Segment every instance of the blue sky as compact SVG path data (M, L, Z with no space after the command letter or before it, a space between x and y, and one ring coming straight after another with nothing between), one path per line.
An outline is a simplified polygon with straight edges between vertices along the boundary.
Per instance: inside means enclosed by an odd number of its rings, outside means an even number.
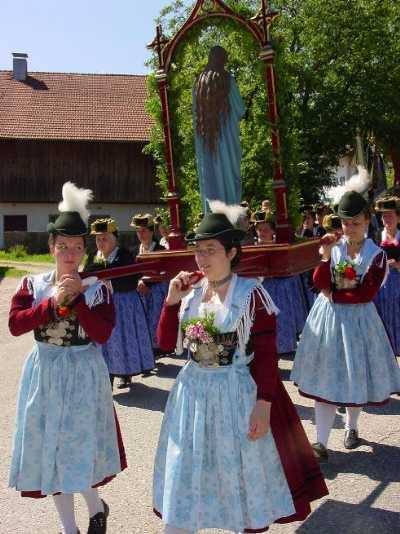
M25 52L29 54L28 67L29 71L112 73L146 73L144 62L149 56L145 45L152 40L155 34L154 18L159 14L161 8L169 4L169 0L0 0L0 69L12 69L11 52Z

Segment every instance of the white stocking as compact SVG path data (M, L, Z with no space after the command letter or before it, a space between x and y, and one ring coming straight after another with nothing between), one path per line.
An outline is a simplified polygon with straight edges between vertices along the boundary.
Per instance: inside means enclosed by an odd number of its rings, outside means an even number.
M190 531L186 529L177 528L170 525L166 525L165 527L164 534L195 534L195 532L194 531Z
M336 405L315 401L315 421L317 429L317 442L322 443L326 448L328 442L330 433L333 426L336 413L337 406Z
M348 430L358 430L358 421L362 408L360 407L346 407L346 418L345 429Z
M54 502L61 521L62 529L62 534L77 534L78 529L77 527L74 510L74 494L62 494L53 496Z
M88 509L90 518L94 516L100 512L104 512L104 508L103 503L99 497L98 490L94 488L90 488L90 489L83 493L82 494L86 502Z

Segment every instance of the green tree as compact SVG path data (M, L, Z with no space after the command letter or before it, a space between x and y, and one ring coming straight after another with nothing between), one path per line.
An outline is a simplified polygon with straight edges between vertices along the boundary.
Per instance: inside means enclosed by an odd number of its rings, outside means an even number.
M301 189L312 196L313 190L306 185L311 182L322 185L340 155L346 152L349 146L353 146L357 127L367 136L372 134L380 149L392 160L400 180L400 102L399 98L400 70L399 60L400 54L400 3L388 0L280 0L274 4L283 11L274 28L274 37L279 43L279 79L287 82L282 89L286 99L281 103L281 112L287 124L287 132L296 149L294 162L301 165L305 172L300 178Z

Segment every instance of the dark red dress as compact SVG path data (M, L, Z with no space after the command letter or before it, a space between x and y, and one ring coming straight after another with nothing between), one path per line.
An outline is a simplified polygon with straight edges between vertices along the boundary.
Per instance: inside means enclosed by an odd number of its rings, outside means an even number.
M328 494L326 485L318 463L315 457L303 428L295 407L285 389L279 374L276 347L276 320L275 315L269 315L256 295L256 309L255 320L252 328L250 342L255 356L250 365L250 371L257 385L257 397L271 402L271 429L279 454L289 487L291 492L296 513L289 517L280 518L277 522L282 523L304 520L311 512L310 503ZM163 306L158 331L158 339L160 347L166 351L172 351L176 345L179 324L178 317L179 306ZM245 532L264 532L267 528L260 530L245 530Z
M57 328L57 324L67 319L56 314L56 305L52 297L42 299L38 304L34 305L34 295L27 277L12 299L9 317L9 328L12 335L17 336L33 331L36 341L43 343L49 343L46 327L50 325L52 329ZM103 343L107 340L111 333L114 325L114 309L112 301L108 296L104 295L103 302L90 308L86 304L84 298L81 294L72 306L72 319L67 318L68 322L67 334L58 343L65 346L86 345L92 342ZM115 410L114 411L116 430L120 458L121 470L127 467L126 457L119 424ZM20 491L23 497L41 498L46 496L39 491ZM94 487L103 486L116 476L112 475L97 483ZM80 326L86 335L82 336L78 334ZM103 287L103 292L108 291Z

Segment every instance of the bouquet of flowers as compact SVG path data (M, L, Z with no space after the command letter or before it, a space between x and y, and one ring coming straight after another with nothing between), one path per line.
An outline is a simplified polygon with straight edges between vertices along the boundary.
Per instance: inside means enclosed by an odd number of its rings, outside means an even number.
M354 289L358 284L358 276L356 268L356 263L349 259L340 261L335 268L335 281L337 289Z
M217 367L220 363L220 357L224 352L224 346L216 343L215 338L221 333L215 325L215 314L211 313L202 318L195 318L184 322L182 326L184 334L183 346L191 352L194 360L202 367Z

